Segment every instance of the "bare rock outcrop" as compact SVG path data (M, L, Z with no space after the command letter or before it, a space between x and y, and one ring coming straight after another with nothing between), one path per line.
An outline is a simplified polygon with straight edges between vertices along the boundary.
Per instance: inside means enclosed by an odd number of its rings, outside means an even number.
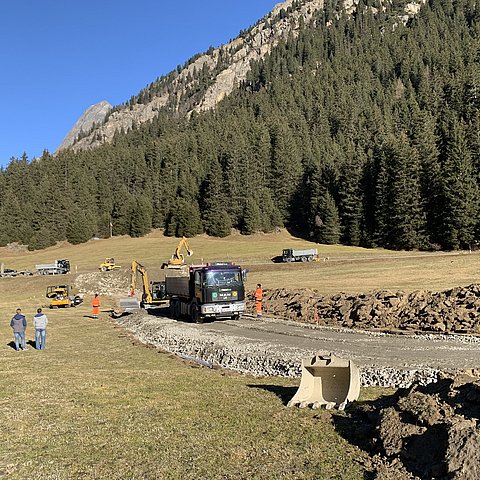
M95 125L101 125L104 121L108 113L112 109L112 105L106 101L102 101L89 107L82 115L65 137L56 152L71 146L78 140L78 138L89 133Z

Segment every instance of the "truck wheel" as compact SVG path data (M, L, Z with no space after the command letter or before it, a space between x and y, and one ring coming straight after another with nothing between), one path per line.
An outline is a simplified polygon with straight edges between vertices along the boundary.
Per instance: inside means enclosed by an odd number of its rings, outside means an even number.
M309 256L308 259L309 262L312 262L313 260L313 256Z
M239 320L241 318L241 314L236 314L232 316L232 320Z
M180 317L180 302L177 300L173 300L175 301L171 301L170 305L172 317L175 319L179 319Z
M102 267L100 268L101 272L105 272L106 270L106 268L104 267Z
M288 263L292 262L292 258L288 257L287 257L285 261Z
M204 320L201 316L200 313L198 306L195 302L191 306L191 317L194 322L198 324L202 324Z
M308 260L306 256L302 256L301 259L302 262L307 262L307 260Z

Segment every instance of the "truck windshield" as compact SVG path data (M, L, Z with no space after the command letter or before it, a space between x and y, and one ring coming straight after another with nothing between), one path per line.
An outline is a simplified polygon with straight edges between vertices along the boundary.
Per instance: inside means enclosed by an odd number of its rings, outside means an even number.
M207 286L240 286L242 283L241 275L240 271L226 270L228 271L210 271L206 273L206 277L205 282Z

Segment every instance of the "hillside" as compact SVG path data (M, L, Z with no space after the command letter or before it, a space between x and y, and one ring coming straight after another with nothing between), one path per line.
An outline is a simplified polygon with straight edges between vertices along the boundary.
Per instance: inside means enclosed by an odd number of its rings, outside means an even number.
M98 124L89 135L78 136L78 128L74 127L75 134L69 133L58 150L71 146L74 151L96 147L112 140L116 132L128 131L155 118L161 109L174 115L189 115L193 112L200 112L212 109L244 81L250 70L250 64L264 59L281 41L285 41L290 36L297 36L301 25L309 23L317 11L323 8L324 0L309 0L301 2L297 0L287 0L278 4L269 15L258 21L256 25L233 40L215 49L211 48L208 52L198 55L186 62L184 66L157 80L134 97L127 103L116 108L108 115L104 115L102 125Z
M360 4L346 12L343 3L333 3L314 9L310 2L293 2L242 34L242 43L269 28L282 33L262 58L250 58L249 71L242 73L237 87L212 110L203 110L202 95L217 82L205 67L203 81L196 77L197 86L172 107L157 109L154 118L114 133L111 141L93 149L74 151L67 149L54 156L47 153L32 163L25 158L12 161L0 176L0 219L5 227L0 233L0 244L18 241L40 249L63 239L80 244L95 235L108 236L111 227L114 235L142 236L154 228L163 228L168 236L191 236L204 232L220 238L230 234L233 228L245 234L274 231L283 225L314 242L407 250L418 249L431 250L473 248L479 236L478 206L480 169L479 57L479 4L470 0L454 3L432 0L412 16L419 8L404 2L373 5ZM108 117L146 105L177 78L179 71L155 83L129 102L128 108L114 107ZM187 66L212 57L218 50L191 60ZM95 138L102 143L102 133L96 129ZM293 25L292 31L280 26Z

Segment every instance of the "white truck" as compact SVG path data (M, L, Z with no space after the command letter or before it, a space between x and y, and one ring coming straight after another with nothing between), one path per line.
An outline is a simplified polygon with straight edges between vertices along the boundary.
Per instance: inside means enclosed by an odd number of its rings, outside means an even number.
M295 262L300 261L305 262L318 261L318 253L317 249L302 249L304 250L296 249L283 249L282 260L284 262Z
M65 260L56 260L52 263L48 264L39 264L35 265L37 272L42 275L67 274L70 270L70 261L63 259Z

